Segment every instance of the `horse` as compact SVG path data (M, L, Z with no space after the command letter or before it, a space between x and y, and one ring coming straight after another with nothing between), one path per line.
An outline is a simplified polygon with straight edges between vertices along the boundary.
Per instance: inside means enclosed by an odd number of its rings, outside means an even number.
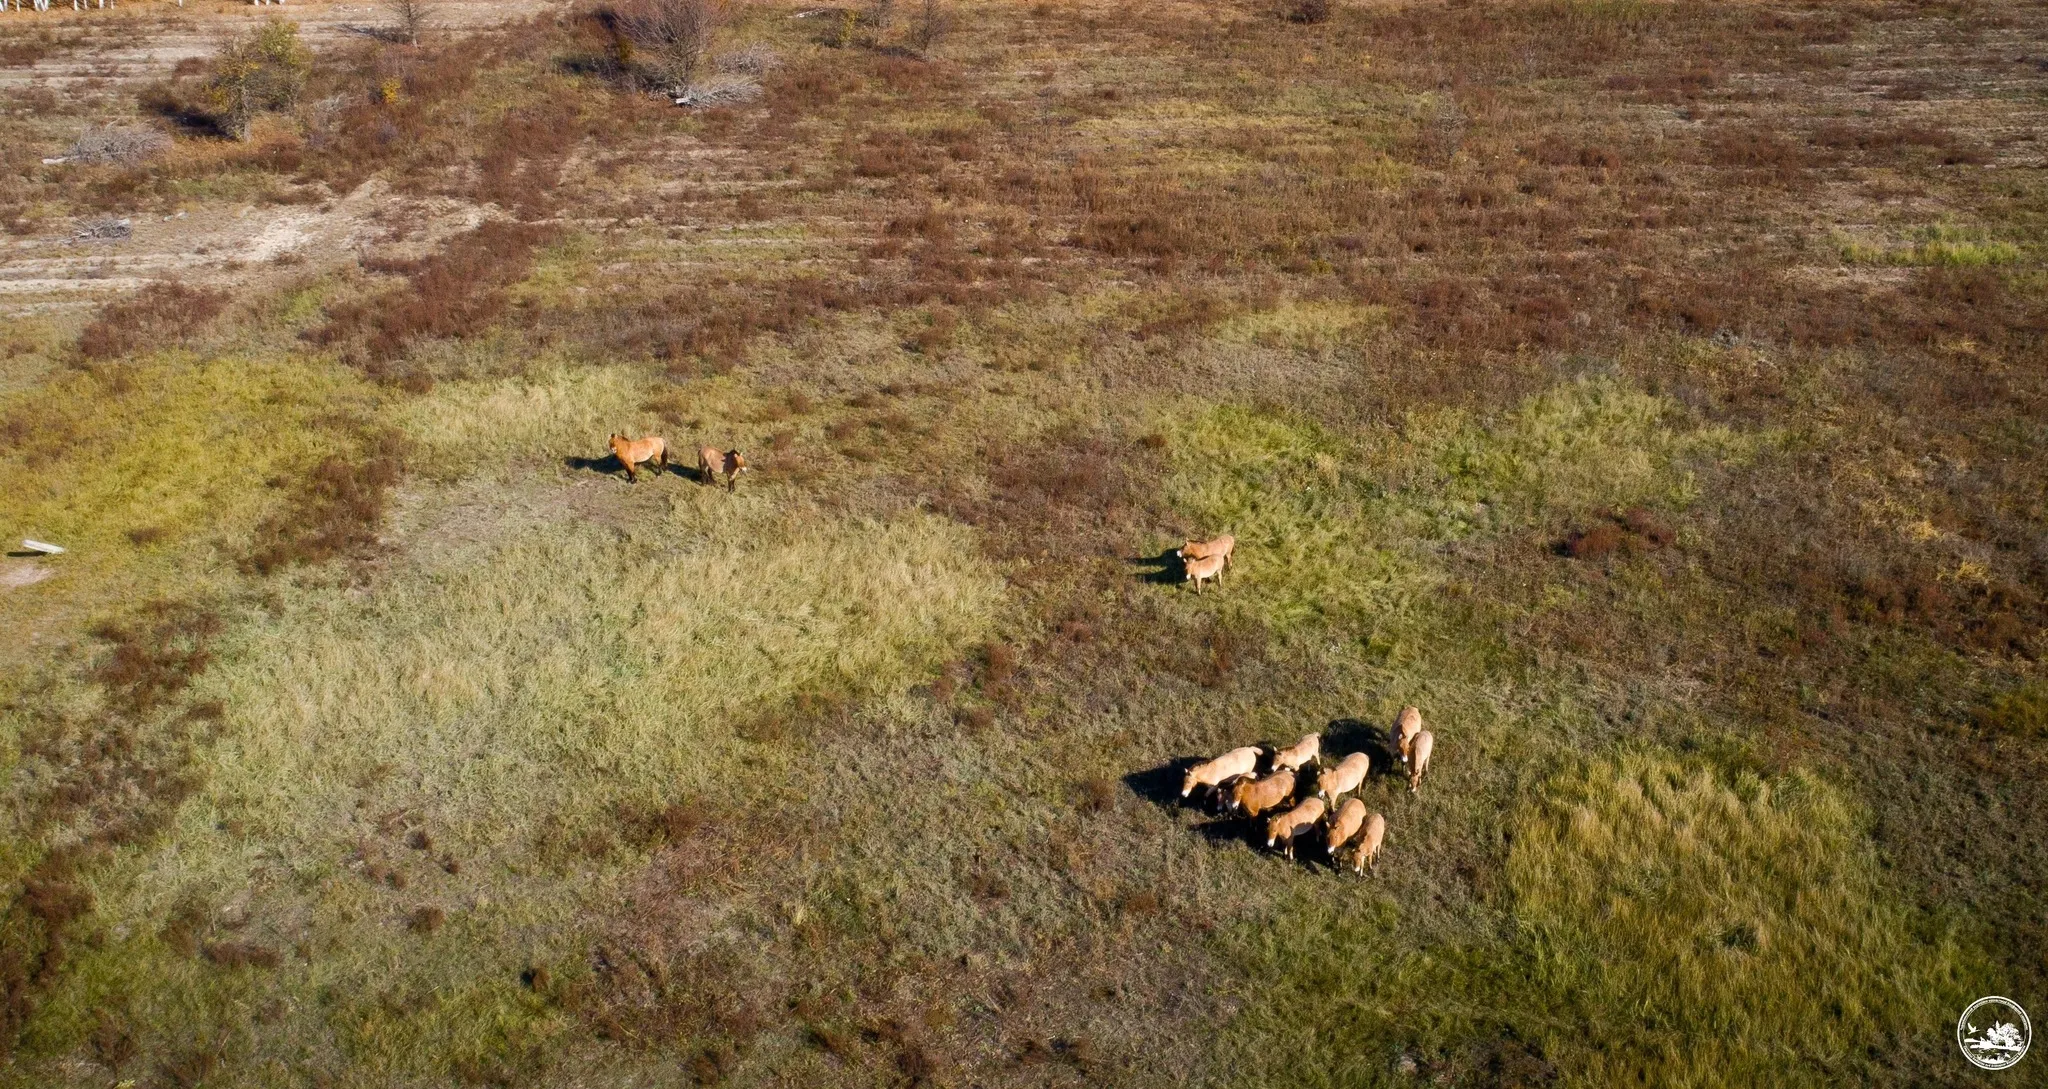
M705 446L700 449L699 468L700 480L705 483L715 483L716 475L722 472L726 478L726 483L729 491L736 491L736 477L750 467L738 448L721 452L716 447Z
M661 470L666 471L668 464L668 453L665 440L658 436L649 436L634 441L620 434L612 434L609 439L608 446L624 467L630 482L638 483L636 465L656 460Z

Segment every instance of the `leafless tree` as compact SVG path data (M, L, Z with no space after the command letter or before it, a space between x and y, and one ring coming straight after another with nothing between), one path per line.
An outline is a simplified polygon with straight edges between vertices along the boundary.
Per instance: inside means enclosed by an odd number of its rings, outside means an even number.
M636 63L661 89L677 99L687 98L718 36L737 14L738 0L634 0L616 13L616 27L633 46L631 54Z
M418 46L422 36L433 20L435 13L433 0L386 0L395 23L396 34L409 45Z
M937 0L923 0L908 27L907 43L920 57L928 57L943 39L951 34L954 27L954 15Z

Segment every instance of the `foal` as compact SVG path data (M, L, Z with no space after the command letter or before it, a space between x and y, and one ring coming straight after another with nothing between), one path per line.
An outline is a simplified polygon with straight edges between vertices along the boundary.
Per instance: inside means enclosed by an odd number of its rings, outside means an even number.
M729 491L736 491L736 477L749 468L746 460L738 449L721 452L716 447L706 446L700 449L699 471L701 480L706 483L714 483L716 474L724 473Z

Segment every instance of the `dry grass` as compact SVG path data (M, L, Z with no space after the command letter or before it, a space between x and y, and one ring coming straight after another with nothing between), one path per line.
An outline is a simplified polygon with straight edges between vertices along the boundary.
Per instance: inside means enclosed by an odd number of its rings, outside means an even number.
M2041 504L2044 191L2030 175L2038 73L2010 62L2041 27L2023 4L1572 4L969 7L921 59L904 3L799 20L765 8L729 27L732 48L781 57L756 100L685 111L637 90L602 19L548 19L406 47L353 41L321 55L305 103L242 148L207 133L189 72L144 95L177 133L167 154L135 163L39 165L89 124L131 121L139 87L114 83L0 118L0 220L30 235L76 218L337 198L373 176L394 191L366 261L196 322L180 307L109 306L73 361L70 318L41 316L0 347L1 522L78 547L0 598L0 619L39 635L4 660L8 850L18 905L0 931L17 1071L38 1083L260 1084L286 1069L329 1084L1407 1084L1542 1084L1941 1083L1957 998L2044 987L2040 658L2048 649ZM1370 884L1248 850L1241 829L1171 806L1172 761L1323 725L1340 751L1414 701L1440 740L1421 799L1379 779L1364 792L1391 820L1387 858ZM672 473L627 487L599 456L613 430L745 448L759 468L730 495ZM1165 546L1227 529L1241 561L1215 593L1186 593ZM90 43L9 34L2 48L66 55ZM105 851L60 850L103 827L132 829Z

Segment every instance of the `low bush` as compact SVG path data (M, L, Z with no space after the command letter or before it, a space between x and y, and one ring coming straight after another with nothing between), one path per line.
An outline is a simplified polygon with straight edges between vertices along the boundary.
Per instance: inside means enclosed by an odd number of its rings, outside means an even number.
M245 565L258 574L271 574L293 565L315 564L364 550L375 544L390 490L403 474L405 444L395 433L386 433L373 440L360 457L331 456L313 468L292 507L257 526L255 546Z
M248 139L254 118L260 113L287 109L297 103L311 71L311 53L300 43L297 24L275 16L264 25L230 40L213 59L208 86L219 129L236 139Z
M557 237L553 228L505 223L487 223L448 241L440 252L418 261L372 261L368 266L372 271L403 274L407 283L364 300L330 307L326 324L306 335L315 343L346 345L375 377L403 377L389 365L421 339L458 338L478 335L495 323L506 310L505 288L525 278L532 266L534 250Z
M67 157L79 162L133 165L158 156L170 148L172 142L169 136L155 129L143 127L123 127L108 125L88 129L68 150Z
M102 360L131 355L170 344L193 333L217 316L226 306L229 297L223 292L171 282L154 282L132 297L107 304L79 335L78 349L88 360Z

